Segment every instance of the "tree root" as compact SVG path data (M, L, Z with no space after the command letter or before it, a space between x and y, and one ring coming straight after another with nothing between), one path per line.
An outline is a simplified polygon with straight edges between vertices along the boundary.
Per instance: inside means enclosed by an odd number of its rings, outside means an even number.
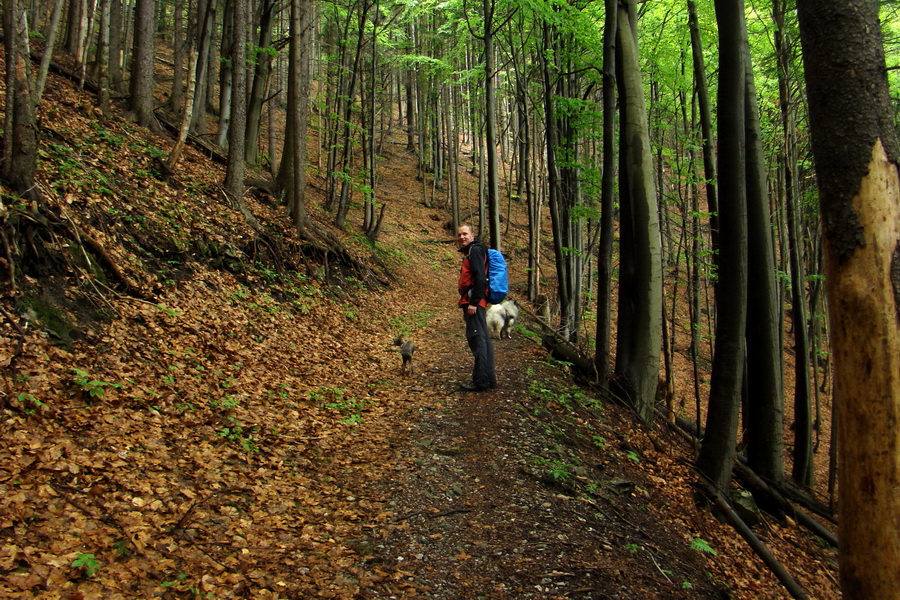
M10 248L8 252L10 264L7 269L11 288L15 289L15 274L23 270L15 268L13 256L25 257L28 253L35 254L34 258L42 258L40 231L46 231L53 235L58 235L78 246L89 263L92 255L100 267L115 286L129 295L151 301L153 296L133 282L99 241L74 222L63 210L53 207L43 200L31 202L30 210L18 208L10 210L3 219L4 243ZM7 233L11 231L15 232L12 240Z
M738 532L784 586L794 599L801 600L808 600L809 596L799 583L783 566L760 539L754 534L752 530L737 514L730 505L712 485L701 479L699 485L706 498L712 502L726 521Z

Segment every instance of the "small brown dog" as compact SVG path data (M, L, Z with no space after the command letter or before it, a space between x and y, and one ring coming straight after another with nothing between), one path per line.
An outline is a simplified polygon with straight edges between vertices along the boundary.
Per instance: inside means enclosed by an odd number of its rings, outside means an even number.
M402 359L401 374L406 375L413 375L413 354L415 350L415 345L411 340L407 340L401 335L396 338L392 343L392 345L400 347L400 352Z

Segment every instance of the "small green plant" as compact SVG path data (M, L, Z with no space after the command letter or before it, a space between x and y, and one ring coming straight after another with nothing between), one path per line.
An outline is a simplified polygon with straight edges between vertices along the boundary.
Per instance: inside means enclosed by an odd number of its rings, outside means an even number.
M184 594L188 597L194 598L201 597L212 598L215 596L211 593L201 594L200 590L195 586L188 582L189 576L182 572L177 575L174 580L163 581L161 585L165 588L171 589L177 592L181 592L180 597Z
M701 538L693 538L689 546L694 550L704 553L712 554L713 555L718 555L714 548L712 548L710 544Z
M216 432L217 435L238 444L247 452L260 452L255 441L254 442L252 431L248 432L240 423L240 422L230 418L232 422L231 427L224 427L220 430Z
M87 577L93 577L100 567L98 562L92 553L78 553L71 566L77 568L81 568Z
M347 425L357 425L363 423L363 418L360 413L355 413L351 415L340 420L340 423Z
M126 557L131 554L131 550L129 547L129 541L125 539L117 541L113 543L113 549L118 555L122 557Z
M683 589L693 589L693 587L692 583L688 581L684 581L681 585L682 590Z
M17 399L23 408L24 413L27 415L33 415L40 407L44 406L44 403L37 399L30 393L18 393Z
M174 317L180 316L182 313L176 310L166 307L163 303L158 303L156 306L158 309L164 312L169 316Z
M258 273L269 282L274 282L279 279L280 275L277 271L275 271L270 268L265 264L259 261L255 262L255 267Z
M106 389L110 387L116 389L122 388L122 384L103 381L91 378L89 373L74 367L71 369L75 374L73 381L82 391L88 394L89 398L94 399L102 399Z
M224 411L228 411L232 410L236 408L240 405L240 399L229 395L220 400L210 400L210 406L217 408L219 408Z
M573 467L562 461L554 459L553 460L538 456L535 456L531 459L534 464L547 468L547 475L555 482L561 484L567 482L571 478Z
M591 436L594 445L598 448L604 448L606 445L606 439L602 436L595 434Z
M625 544L624 548L629 551L635 553L639 552L642 548L640 545L632 543L628 543L630 544Z
M551 467L549 471L550 476L556 481L562 482L566 481L570 478L570 474L569 470L568 465L554 461L554 463Z
M626 454L627 454L628 458L637 463L641 462L640 458L637 453L631 450L628 450Z
M370 402L351 397L346 397L342 388L324 388L321 390L314 390L310 392L310 400L319 404L329 409L346 415L340 419L341 423L349 425L356 425L363 422L362 412Z

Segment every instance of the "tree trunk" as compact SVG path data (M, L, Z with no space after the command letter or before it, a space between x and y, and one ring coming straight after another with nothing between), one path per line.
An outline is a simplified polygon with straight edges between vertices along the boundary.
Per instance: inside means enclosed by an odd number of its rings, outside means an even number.
M197 55L196 51L192 48L189 53L187 69L188 79L183 106L177 108L181 114L181 122L178 137L174 146L166 162L166 166L169 172L173 172L183 150L189 131L193 101L195 90L195 83Z
M282 161L282 172L287 171L290 178L288 185L289 210L295 227L299 233L304 234L307 227L306 192L306 159L307 155L306 140L309 86L309 51L312 15L315 8L314 3L307 0L292 0L290 33L291 37L288 89L288 130L291 141L291 152L285 155Z
M209 72L209 55L212 51L213 28L215 23L215 2L211 0L200 0L198 4L198 20L197 27L198 31L197 44L198 54L194 101L192 112L191 132L197 132L205 127L206 111L207 107L206 98L211 76Z
M259 25L259 35L254 60L255 65L253 75L251 89L248 100L245 160L249 163L254 164L258 163L258 148L263 106L271 72L272 57L269 51L272 43L272 19L275 6L274 0L263 0Z
M897 161L900 153L888 85L877 3L872 0L799 0L797 6L808 91L811 136L825 230L826 286L833 351L835 411L840 415L838 426L841 586L844 597L856 600L895 598L900 587L900 494L896 493L900 474L900 252L900 180Z
M247 0L233 0L231 10L225 13L232 17L232 33L233 37L230 49L232 99L231 103L227 166L224 187L225 192L232 207L241 211L251 224L256 225L255 219L249 212L244 201L244 175L245 171L244 154L246 118L246 45L244 41L248 24L248 11Z
M791 57L785 27L786 6L782 0L776 0L773 4L773 20L775 24L775 49L778 68L779 100L781 111L784 166L785 192L784 204L787 229L791 285L791 306L795 353L794 424L794 446L792 478L798 484L808 487L813 485L812 397L809 379L811 361L807 331L806 282L799 228L796 168L796 147L791 94L789 90Z
M176 0L174 4L173 19L173 81L168 103L170 110L177 115L182 110L184 89L186 39L184 23L184 5L182 0Z
M615 371L625 397L643 421L652 422L659 372L661 341L662 293L661 251L657 201L652 164L647 113L638 56L637 13L635 0L626 0L618 9L617 50L620 58L618 88L622 115L620 141L620 254L621 258L616 359Z
M49 26L45 35L45 46L37 78L33 100L36 108L39 106L44 90L49 67L56 41L60 17L64 0L56 0L54 6Z
M110 110L110 96L108 67L109 63L110 17L110 0L100 0L100 11L99 40L97 58L96 64L98 69L99 99L99 106L101 111L104 115L108 115Z
M715 252L718 247L718 191L714 144L712 132L712 120L709 97L709 87L707 82L703 52L703 48L696 11L696 1L688 0L689 26L691 38L691 43L694 77L694 88L697 95L702 136L703 160L705 176L705 187L710 225L713 255L715 261Z
M745 424L748 459L753 470L771 481L782 483L784 474L784 454L783 429L784 411L783 350L781 334L781 318L767 183L767 178L754 81L746 30L742 30L742 47L745 53L745 128L747 195L747 301L746 344L747 382L746 413L748 418Z
M123 69L125 62L125 33L126 29L123 0L111 0L110 9L110 35L109 68L110 89L121 94L125 88L124 83Z
M4 35L7 72L6 109L6 133L3 138L3 178L14 192L24 197L33 199L41 196L35 185L34 177L36 168L38 139L31 85L31 68L29 34L26 9L22 0L7 0L4 4Z
M747 217L746 213L745 112L746 84L745 52L743 43L744 17L743 0L716 0L715 4L720 40L720 66L718 112L719 165L720 183L722 194L719 223L721 235L716 308L715 349L705 436L697 461L697 467L713 486L724 491L730 481L735 452L740 398L744 373L747 296Z
M240 66L234 64L231 58L234 54L234 46L239 43L243 45L244 40L240 39L234 25L235 2L226 2L223 16L222 35L220 55L224 59L220 61L219 80L219 124L215 140L216 144L224 148L230 139L228 133L231 127L232 105L234 91L234 72L239 70L243 73L244 69ZM242 132L242 136L246 133Z
M494 16L495 6L495 0L483 0L484 34L483 38L485 57L485 104L486 118L485 129L487 168L486 178L487 188L487 202L490 236L490 246L498 250L502 250L501 241L499 197L499 182L497 158L497 104L495 94Z
M155 122L153 113L154 109L153 89L154 85L155 37L155 24L156 0L136 0L135 29L130 88L130 108L134 113L138 124L145 127L152 127Z
M597 280L597 320L595 365L598 382L602 389L609 389L611 361L611 344L612 265L614 238L615 170L616 68L616 60L617 0L605 0L606 16L604 26L603 59L603 167L601 187L601 209L600 240L597 257L598 273Z

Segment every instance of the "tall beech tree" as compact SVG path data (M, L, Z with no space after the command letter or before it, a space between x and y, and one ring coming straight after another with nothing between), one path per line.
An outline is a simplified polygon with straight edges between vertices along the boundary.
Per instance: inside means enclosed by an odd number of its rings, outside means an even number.
M765 160L756 91L746 28L743 27L742 38L746 68L744 116L746 155L747 271L748 282L747 289L746 341L745 422L747 455L751 467L759 474L775 482L783 481L783 406L784 402L783 357L780 310Z
M22 0L7 0L3 6L3 17L5 52L7 68L6 76L5 133L3 137L2 177L15 192L33 199L39 195L34 180L37 162L38 140L35 108L32 98L32 83L29 35L26 6Z
M652 421L659 374L662 323L662 277L659 217L653 171L647 114L638 56L637 13L635 0L626 0L619 3L617 19L617 79L621 114L619 187L621 208L620 229L620 277L615 374L625 397L643 421Z
M595 340L595 368L599 384L606 389L609 385L611 360L610 356L611 324L610 309L612 302L612 267L614 239L615 166L616 77L616 62L617 0L605 0L605 21L604 25L602 78L603 86L603 168L601 188L601 210L600 237L597 260L598 269L597 284L597 324Z
M808 487L813 485L812 396L809 378L811 363L805 292L806 284L806 269L802 259L803 252L801 239L799 211L799 188L797 178L797 160L794 101L790 89L792 66L790 46L786 25L787 11L786 1L773 0L772 6L773 20L775 24L774 43L776 56L780 115L783 134L782 157L784 188L784 206L790 271L792 328L795 349L794 424L795 439L792 478L796 483Z
M485 137L487 202L491 247L501 250L499 174L497 151L497 106L495 86L496 71L494 41L498 32L515 14L516 8L512 7L502 20L497 20L497 0L482 0L482 10L483 28L480 35L472 34L483 43L484 59L485 123Z
M877 2L873 0L798 0L797 5L808 93L811 134L825 234L826 284L833 349L835 406L838 416L839 504L841 509L839 559L843 596L858 600L896 598L900 586L900 495L896 492L900 477L900 255L900 151L889 89Z
M141 126L156 128L155 120L153 115L154 107L153 87L155 82L154 77L156 18L156 0L136 0L135 17L135 28L131 75L129 94L129 108L134 112L136 120Z
M312 35L311 26L311 18L315 8L315 3L304 0L290 0L290 35L288 77L288 100L285 142L278 177L278 181L286 199L289 211L295 227L301 234L306 232L308 223L306 203L306 162L307 154L306 139L309 93L309 46Z
M716 310L715 346L705 434L697 461L698 470L716 487L725 490L730 481L735 451L746 350L745 336L747 301L747 236L745 122L746 79L744 35L744 0L716 0L715 5L720 43L718 114L718 132L719 148L718 163L720 202L719 209L720 247Z

